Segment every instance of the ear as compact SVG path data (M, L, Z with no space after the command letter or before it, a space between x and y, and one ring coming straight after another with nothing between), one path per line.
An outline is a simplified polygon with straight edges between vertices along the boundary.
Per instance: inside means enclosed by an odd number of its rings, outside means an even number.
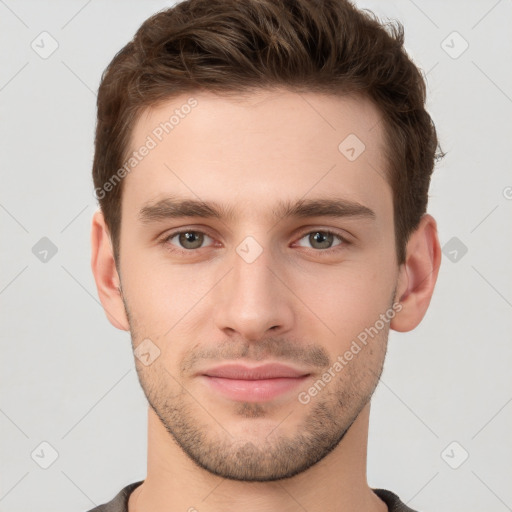
M116 268L110 234L104 219L103 213L99 210L93 215L91 234L91 265L99 297L107 317L111 324L116 328L127 331L129 330L129 324L123 302L120 289L120 279Z
M437 233L437 225L435 219L430 214L424 214L417 229L412 233L406 247L406 262L400 266L396 296L395 300L401 303L402 308L391 321L390 326L394 331L405 332L414 329L422 320L429 306L437 278L441 262L441 250Z

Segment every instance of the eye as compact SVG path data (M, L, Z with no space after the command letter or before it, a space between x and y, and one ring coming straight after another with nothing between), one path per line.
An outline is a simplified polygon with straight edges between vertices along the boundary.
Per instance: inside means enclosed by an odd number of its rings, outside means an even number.
M214 239L202 231L191 229L183 229L180 231L176 231L169 234L162 240L162 244L168 249L172 251L184 254L189 253L194 253L194 251L206 247L205 242L209 241L209 245L213 245ZM306 233L294 244L303 247L308 247L321 254L325 253L330 254L332 248L333 252L337 246L341 246L350 245L350 242L341 235L329 230L315 230ZM303 245L305 243L310 245Z
M171 233L170 235L165 238L164 242L176 245L178 250L188 251L201 248L205 240L205 239L214 240L204 233L199 231L191 230L183 230L183 231ZM177 239L175 243L173 243L173 239Z
M321 249L325 250L340 245L348 243L342 236L338 234L328 230L316 230L308 233L299 240L305 240L310 244L311 248L316 249ZM333 245L333 240L334 242L336 238L340 242ZM299 241L298 245L304 247Z

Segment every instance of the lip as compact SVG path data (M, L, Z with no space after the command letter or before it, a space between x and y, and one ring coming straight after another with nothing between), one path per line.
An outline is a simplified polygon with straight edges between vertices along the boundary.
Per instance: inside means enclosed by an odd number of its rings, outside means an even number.
M254 367L238 364L226 364L205 370L198 375L210 389L225 396L226 398L237 401L256 402L269 401L292 390L301 384L310 376L309 372L278 363L268 363Z

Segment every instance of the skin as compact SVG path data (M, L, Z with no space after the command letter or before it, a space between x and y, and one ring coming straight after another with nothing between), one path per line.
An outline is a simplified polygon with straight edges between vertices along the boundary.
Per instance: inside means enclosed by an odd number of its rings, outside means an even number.
M134 350L147 338L161 354L147 367L135 358L139 379L148 399L148 463L146 480L130 496L129 511L230 511L241 510L292 511L388 510L365 480L370 401L384 364L389 328L402 332L414 329L426 314L437 278L441 256L435 220L426 213L407 243L407 262L399 266L396 259L392 191L385 177L384 142L378 109L365 99L275 90L264 90L231 99L204 92L192 95L199 103L124 179L119 261L115 265L110 237L101 210L94 215L92 226L92 267L100 298L110 322L117 328L130 331ZM303 385L270 400L250 403L227 398L203 383L196 373L224 361L238 361L253 365L276 360L310 372ZM337 197L360 203L373 211L375 216L288 218L272 216L278 201ZM140 210L170 196L222 203L234 210L233 218L164 218L150 222L141 221ZM298 400L298 393L310 388L365 329L371 326L395 304L401 309L306 405ZM133 128L131 148L139 148L154 128L190 97L185 95L144 111ZM337 147L351 133L365 143L365 150L355 161L349 161ZM248 235L256 240L263 252L250 264L235 250ZM193 244L171 233L179 228L208 235ZM345 238L312 238L328 229Z

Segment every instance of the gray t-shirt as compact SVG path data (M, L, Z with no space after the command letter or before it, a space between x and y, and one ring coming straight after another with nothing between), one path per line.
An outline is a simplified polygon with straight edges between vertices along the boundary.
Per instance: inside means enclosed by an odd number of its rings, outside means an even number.
M128 485L121 490L110 502L98 506L87 512L128 512L128 502L131 492L144 481L139 481ZM381 500L385 502L388 507L388 512L417 512L402 503L398 496L390 491L383 489L373 489L373 490Z

